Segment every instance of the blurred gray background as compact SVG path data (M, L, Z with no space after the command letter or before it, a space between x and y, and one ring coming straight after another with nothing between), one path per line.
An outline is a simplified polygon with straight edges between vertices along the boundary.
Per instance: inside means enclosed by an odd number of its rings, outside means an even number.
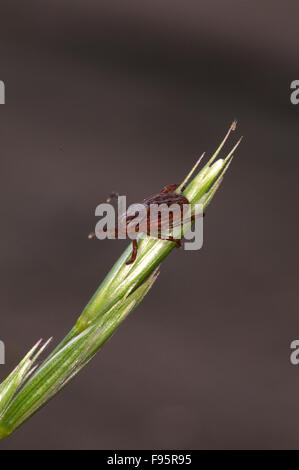
M116 2L112 1L28 0L25 4L12 0L1 0L0 79L6 83L6 105L0 106L1 190L1 287L0 339L6 343L6 365L0 365L0 379L5 377L37 339L54 335L54 345L66 334L106 273L127 244L123 241L88 242L87 235L95 223L94 209L113 189L127 195L130 204L160 190L166 184L180 182L202 151L212 154L234 117L240 123L231 143L242 133L245 138L219 192L209 208L204 224L204 247L198 252L175 250L163 264L159 280L150 293L96 357L64 391L9 438L0 442L0 449L180 449L299 448L299 367L290 365L290 341L299 338L298 283L298 128L299 106L290 104L290 82L299 78L298 55L298 1L191 1L161 0Z

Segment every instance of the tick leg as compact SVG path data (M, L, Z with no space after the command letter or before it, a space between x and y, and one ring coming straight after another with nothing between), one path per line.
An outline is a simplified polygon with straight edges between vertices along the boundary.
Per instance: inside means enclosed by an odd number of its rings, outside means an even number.
M132 264L135 260L137 255L138 248L138 244L136 239L135 238L132 242L133 246L131 258L126 262L126 265Z
M135 213L134 215L132 215L126 216L126 223L130 222L131 221L135 218L137 217Z
M106 200L106 202L109 202L107 203L111 202L112 199L120 197L118 196L120 195L116 192L112 192Z
M198 216L194 215L191 216L190 219L192 222L195 221L196 218L199 217L204 217L205 215L204 211L202 214L198 214Z

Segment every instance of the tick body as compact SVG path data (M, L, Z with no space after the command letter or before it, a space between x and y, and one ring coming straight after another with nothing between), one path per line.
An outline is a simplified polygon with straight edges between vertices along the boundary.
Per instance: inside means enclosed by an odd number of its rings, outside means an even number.
M180 185L175 184L163 187L161 192L145 199L140 203L144 209L145 216L140 222L140 219L134 228L134 233L139 232L145 233L152 237L154 232L156 238L165 240L176 243L179 248L181 245L181 240L168 235L169 236L163 235L163 229L166 223L167 222L169 228L172 228L183 223L183 210L186 205L191 206L188 200L182 193L184 186L179 193L175 192ZM169 208L174 205L179 208L179 218L174 218L173 212L169 211L167 214L167 221L161 212L158 212L157 217L153 219L151 209L154 205ZM123 216L122 224L125 228L126 236L131 234L130 224L137 216L137 214L129 215L126 212ZM132 253L130 257L126 262L127 265L132 264L136 260L138 249L138 243L136 237L132 241ZM112 193L106 201L110 202L112 198L118 198L118 193ZM117 238L118 235L119 227L116 227L114 231ZM93 232L88 238L93 238L96 236ZM190 220L194 220L194 216L190 216Z

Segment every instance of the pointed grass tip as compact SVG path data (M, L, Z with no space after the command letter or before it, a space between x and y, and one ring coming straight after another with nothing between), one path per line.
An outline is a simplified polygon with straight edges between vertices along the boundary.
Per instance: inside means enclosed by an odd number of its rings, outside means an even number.
M47 347L51 341L52 341L53 337L50 337L38 350L38 348L41 344L43 340L42 338L40 339L32 349L30 352L31 360L33 362L35 362L37 358ZM32 356L35 351L37 352L35 354L32 358Z

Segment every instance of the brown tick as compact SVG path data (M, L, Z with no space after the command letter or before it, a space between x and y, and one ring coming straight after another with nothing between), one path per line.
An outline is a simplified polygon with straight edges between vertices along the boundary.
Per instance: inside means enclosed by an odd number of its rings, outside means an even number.
M170 236L163 236L163 228L166 221L159 211L158 216L154 221L151 216L150 205L159 205L163 204L169 207L175 204L179 206L181 214L181 218L179 224L183 225L183 205L190 205L189 200L181 193L185 190L183 186L178 194L175 192L180 185L172 184L163 188L161 192L145 199L141 203L145 208L146 216L144 222L138 223L139 227L139 232L143 232L152 236L153 232L155 232L157 238L176 243L179 248L181 245L181 240ZM128 265L134 262L136 258L138 249L138 243L136 238L132 240L133 247L131 256L126 263ZM124 214L124 224L126 231L126 235L130 235L130 229L128 225L138 214L130 215ZM170 228L178 224L173 218L173 213L169 211L167 219ZM112 193L106 201L109 202L114 198L120 196L116 193ZM95 238L96 234L94 232L89 235L89 238ZM118 226L114 230L116 238L118 235ZM196 218L193 215L188 219L192 221Z

